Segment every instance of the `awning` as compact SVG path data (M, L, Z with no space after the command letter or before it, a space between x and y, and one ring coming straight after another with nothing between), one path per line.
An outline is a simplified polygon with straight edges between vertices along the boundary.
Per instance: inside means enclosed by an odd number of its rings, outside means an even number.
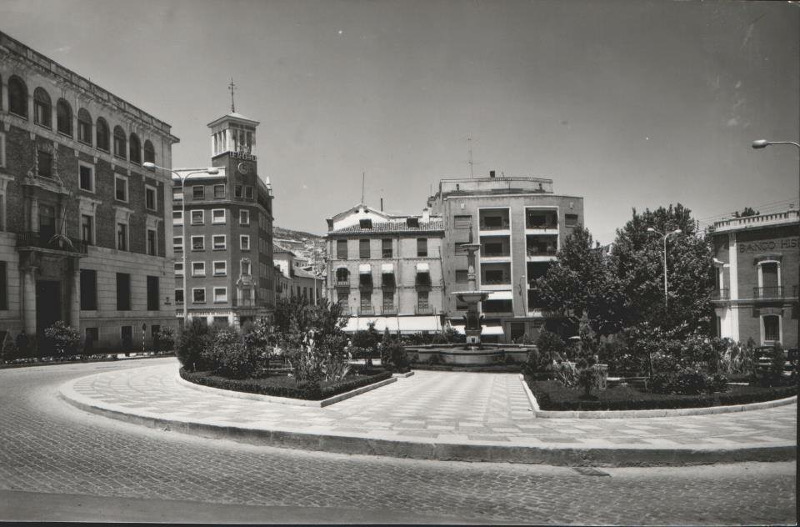
M503 328L500 326L482 326L481 336L491 336L495 335L499 336L503 336L504 334ZM452 327L458 334L465 335L465 326L461 325L453 325Z
M513 300L513 291L495 291L491 292L487 298L488 301L495 300Z
M383 274L393 274L394 272L394 268L393 264L389 263L385 263L381 265L381 270Z
M406 316L376 316L359 317L351 316L343 329L344 332L351 333L361 330L366 330L371 322L374 322L376 331L381 332L381 334L387 327L391 333L395 333L399 330L402 334L413 334L423 332L433 333L442 331L442 327L438 316L416 316L412 315Z
M362 274L371 274L371 268L370 264L360 264L359 267L359 273Z
M416 269L418 273L429 273L429 263L425 262L420 262L416 264Z

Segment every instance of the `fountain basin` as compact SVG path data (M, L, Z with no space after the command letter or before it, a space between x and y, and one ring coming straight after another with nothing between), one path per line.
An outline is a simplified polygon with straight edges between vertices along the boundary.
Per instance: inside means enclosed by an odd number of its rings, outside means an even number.
M514 362L521 363L527 361L528 353L536 349L536 345L492 344L485 343L478 347L473 347L459 343L455 344L442 344L407 346L406 351L410 354L416 354L418 361L424 363L429 362L434 355L438 356L440 364L471 366L482 365L503 364L509 356Z
M460 301L465 302L469 304L476 304L486 299L490 295L491 291L483 290L476 290L472 291L459 291L451 293L457 297Z

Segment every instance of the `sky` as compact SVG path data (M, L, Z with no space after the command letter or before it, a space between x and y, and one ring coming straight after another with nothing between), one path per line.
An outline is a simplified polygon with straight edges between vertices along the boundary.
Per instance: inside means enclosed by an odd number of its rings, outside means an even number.
M681 202L704 224L749 205L764 213L798 205L800 151L788 145L752 150L753 139L798 141L800 132L800 3L785 2L590 0L545 1L479 0L0 0L0 30L170 124L180 142L173 147L173 168L210 164L209 122L230 111L229 82L236 82L236 111L261 122L257 132L258 173L272 181L276 225L323 234L326 219L360 202L364 173L366 203L378 207L382 196L387 212L419 214L441 178L470 177L470 144L476 177L495 169L498 175L552 178L556 193L584 197L585 224L600 243L609 243L633 211Z

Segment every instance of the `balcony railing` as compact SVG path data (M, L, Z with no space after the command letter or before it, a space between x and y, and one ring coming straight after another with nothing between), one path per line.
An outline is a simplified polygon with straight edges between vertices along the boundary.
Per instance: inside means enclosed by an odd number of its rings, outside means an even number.
M501 285L510 284L510 277L496 278L489 278L483 277L480 283L487 285Z
M88 254L88 243L71 237L66 237L55 239L50 235L42 235L37 232L23 232L17 234L17 247L33 247L67 252L81 254Z
M340 287L349 288L350 286L350 281L345 279L346 280L342 280L336 279L334 282L334 287Z
M510 250L504 249L505 250L495 251L481 250L481 257L510 257Z
M536 256L557 256L557 250L555 246L539 247L532 247L528 246L527 249L527 256L535 257Z
M510 228L510 224L508 220L504 220L496 223L488 224L482 221L480 224L480 230L484 231L499 230L507 230Z
M382 314L387 315L393 315L397 314L398 311L396 306L394 305L384 305L382 308Z
M433 307L429 305L427 306L422 306L418 305L416 309L416 314L419 315L432 315L434 311L433 312Z
M771 287L755 287L753 295L755 299L778 299L783 298L784 294L784 288L781 286L773 286Z
M558 228L557 223L554 219L543 219L528 217L526 220L526 228L533 230L539 230L556 229Z
M730 293L729 289L718 289L720 290L713 291L711 297L712 300L728 300L730 297Z
M374 315L375 313L375 309L371 306L361 306L359 309L359 315L363 316L366 315Z

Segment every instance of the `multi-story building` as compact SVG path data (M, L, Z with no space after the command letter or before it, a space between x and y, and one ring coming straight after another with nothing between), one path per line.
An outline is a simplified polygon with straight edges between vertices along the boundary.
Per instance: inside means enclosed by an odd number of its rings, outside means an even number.
M165 238L165 219L172 215L169 177L142 168L145 161L171 167L171 146L179 140L171 134L169 125L0 31L0 332L13 337L24 330L29 337L42 337L45 329L60 319L80 330L86 346L95 349L128 349L150 340L163 326L176 326L172 298L172 247Z
M526 335L535 339L547 320L537 304L533 281L547 272L564 240L576 226L583 224L583 198L553 194L552 179L525 177L496 177L493 170L487 178L441 179L437 193L427 201L433 213L442 215L445 235L442 247L444 287L449 292L467 289L468 275L467 252L458 245L471 240L482 245L476 255L476 279L479 289L492 291L487 300L481 303L485 340L513 340ZM444 310L457 329L466 312L466 305L460 305L455 296L448 294L444 296Z
M316 303L319 299L323 298L324 280L317 277L312 272L301 268L305 260L299 260L294 252L274 243L273 250L273 256L275 264L277 289L276 294L277 298L302 298L311 303Z
M736 218L716 222L713 227L713 240L715 257L717 290L715 295L716 327L718 335L743 342L751 338L759 345L772 345L779 342L784 348L798 348L798 290L800 259L800 245L798 241L798 228L800 224L800 214L796 209L784 212Z
M209 323L220 323L238 326L256 318L267 317L273 312L275 303L272 232L273 218L272 206L273 194L268 178L259 176L255 151L257 121L233 112L210 123L212 138L212 165L216 173L203 169L178 169L173 177L173 241L176 257L174 274L177 315L182 318L184 297L188 302L188 318L200 318ZM181 208L185 199L185 219ZM183 290L184 277L188 294ZM186 265L184 269L184 250Z
M441 217L431 215L427 209L419 216L392 215L360 204L329 219L327 236L328 250L327 279L328 298L342 305L350 316L345 332L366 329L368 322L375 322L376 330L383 331L387 326L391 332L413 333L441 331L445 292L442 280L442 244L444 230Z

